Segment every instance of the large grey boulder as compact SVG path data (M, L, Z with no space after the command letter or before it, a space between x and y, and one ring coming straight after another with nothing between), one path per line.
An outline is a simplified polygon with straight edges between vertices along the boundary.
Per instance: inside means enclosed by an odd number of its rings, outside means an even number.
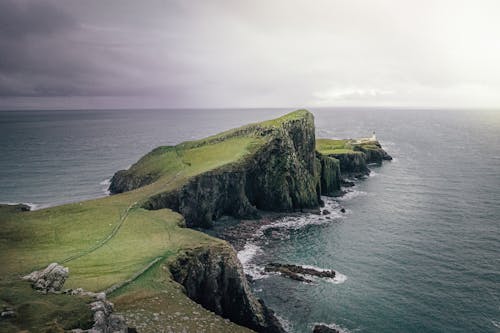
M52 263L44 269L39 271L35 271L21 278L31 282L33 288L40 291L44 293L51 292L60 292L69 274L69 269L63 266L56 263Z

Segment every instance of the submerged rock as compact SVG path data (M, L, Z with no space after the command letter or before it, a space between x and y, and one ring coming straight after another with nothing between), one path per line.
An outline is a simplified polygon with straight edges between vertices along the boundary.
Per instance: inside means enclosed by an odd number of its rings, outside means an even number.
M51 292L60 292L69 274L69 269L60 265L56 263L52 263L46 267L48 268L39 271L35 271L21 278L31 282L33 288L40 291L44 293Z
M332 270L321 270L308 267L299 266L299 265L288 264L270 263L265 266L265 270L268 272L278 272L292 279L303 282L312 282L312 280L305 278L304 275L320 277L321 278L335 278L336 273Z
M322 324L319 324L314 326L313 333L340 333L340 331L338 330Z

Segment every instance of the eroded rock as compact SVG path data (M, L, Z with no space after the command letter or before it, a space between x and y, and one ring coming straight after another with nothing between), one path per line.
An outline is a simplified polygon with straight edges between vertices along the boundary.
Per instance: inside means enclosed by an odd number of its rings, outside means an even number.
M322 324L319 324L314 326L313 333L340 333L340 331L338 330Z
M211 311L238 324L252 329L258 332L275 333L281 333L285 332L272 311L252 294L241 265L237 258L235 251L227 244L222 244L218 246L202 247L188 251L184 254L179 256L170 265L170 270L175 281L183 285L189 297Z
M321 270L308 267L298 266L300 265L287 264L271 263L266 265L265 270L268 272L278 272L285 276L298 281L305 282L311 282L313 281L304 276L313 276L323 278L335 278L335 271L331 270Z
M56 263L52 263L46 267L48 268L39 271L35 271L21 278L24 280L30 281L33 288L40 291L44 293L50 292L55 293L60 292L69 274L69 269L63 266Z

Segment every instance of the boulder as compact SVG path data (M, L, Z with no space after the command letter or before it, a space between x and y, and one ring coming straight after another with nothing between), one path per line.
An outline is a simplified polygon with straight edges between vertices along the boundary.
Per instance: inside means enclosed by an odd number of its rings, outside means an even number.
M56 263L52 263L46 267L48 268L39 271L35 271L21 278L31 282L33 288L40 291L44 293L51 292L60 292L69 274L69 269L63 266Z
M313 282L305 277L303 275L310 276L314 276L322 278L335 278L335 271L331 270L322 270L290 264L271 263L266 265L265 271L272 272L278 272L285 276L298 281L307 282Z
M325 325L319 324L314 326L313 333L340 333L340 331L338 330Z

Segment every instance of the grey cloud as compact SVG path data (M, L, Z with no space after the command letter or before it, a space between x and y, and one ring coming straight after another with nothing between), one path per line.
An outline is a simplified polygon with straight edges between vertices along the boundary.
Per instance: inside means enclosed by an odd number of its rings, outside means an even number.
M0 33L3 38L17 39L32 35L45 35L54 33L66 29L72 29L75 25L75 21L73 17L53 4L48 2L42 1L8 0L4 0L0 2Z
M106 100L105 105L125 99L152 105L172 107L275 106L394 104L471 103L500 104L500 97L493 93L500 85L499 49L494 42L500 31L500 26L495 14L500 7L494 0L424 0L418 3L410 0L345 1L337 0L296 0L251 1L217 0L212 1L154 0L146 1L106 0L68 1L43 0L0 1L0 97L12 101L28 97L45 101L92 100Z

